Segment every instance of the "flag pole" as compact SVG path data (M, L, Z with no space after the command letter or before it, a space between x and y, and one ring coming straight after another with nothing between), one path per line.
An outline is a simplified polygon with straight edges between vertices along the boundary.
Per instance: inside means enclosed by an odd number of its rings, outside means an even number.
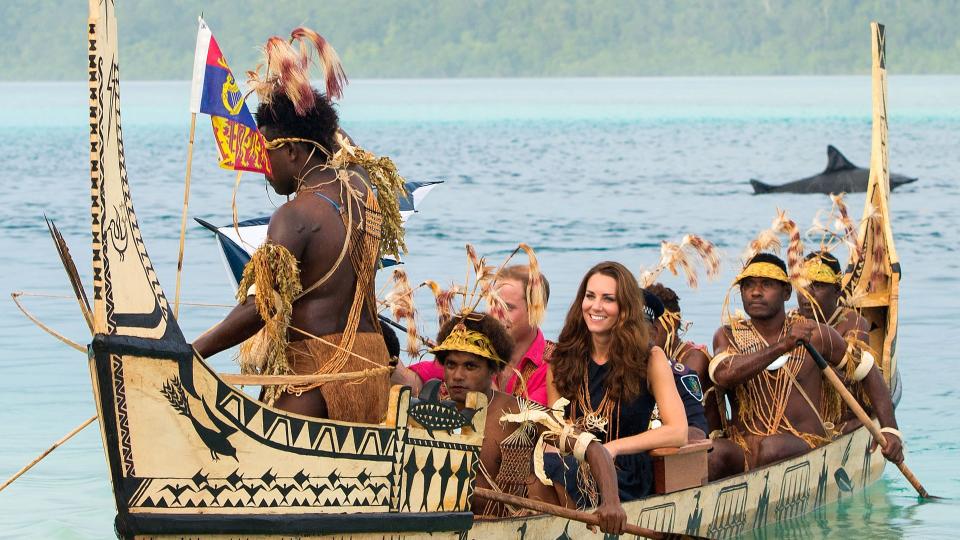
M185 236L187 220L193 152L197 113L192 112L187 155L184 196L179 243L179 250L177 267L176 284L174 307L174 317L178 319L178 313L180 301L181 287L181 282L185 245Z
M235 183L233 191L231 204L232 208L232 215L234 230L240 240L243 241L240 235L238 221L238 217L237 198L241 177L243 171L238 169L237 171Z

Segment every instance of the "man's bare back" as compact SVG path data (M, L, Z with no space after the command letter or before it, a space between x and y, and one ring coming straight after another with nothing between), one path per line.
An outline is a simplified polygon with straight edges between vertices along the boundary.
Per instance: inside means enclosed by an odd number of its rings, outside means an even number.
M320 187L301 191L295 198L278 208L272 217L268 229L268 238L286 246L299 261L301 282L305 291L328 273L343 251L346 234L347 209L339 182L333 179L333 170L327 170L315 181ZM342 331L346 326L357 277L349 258L351 246L347 246L339 265L324 283L307 293L294 304L289 341L301 340L309 337L294 329L301 329L317 337ZM351 166L350 171L350 184L361 196L354 200L351 245L361 241L363 233L357 230L366 217L362 202L369 190L365 183L367 176L361 167ZM368 310L361 310L359 332L375 331L375 323Z

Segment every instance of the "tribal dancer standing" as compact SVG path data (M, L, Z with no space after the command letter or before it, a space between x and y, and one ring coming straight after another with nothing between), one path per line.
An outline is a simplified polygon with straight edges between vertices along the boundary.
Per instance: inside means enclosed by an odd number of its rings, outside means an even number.
M843 294L841 287L842 275L839 261L826 250L808 253L804 263L804 274L810 284L806 289L808 295L798 295L799 313L808 319L824 320L847 341L847 353L840 366L844 381L869 414L875 414L881 425L886 443L882 450L884 456L895 464L903 460L902 441L897 425L890 393L882 374L867 346L869 323L854 310L840 305ZM825 398L833 401L832 418L826 419L838 425L838 432L849 433L862 425L832 389L828 389Z
M203 358L243 342L240 358L242 372L270 375L316 375L373 370L365 377L347 381L265 386L261 397L269 404L296 413L364 423L379 423L386 410L389 385L388 354L375 317L374 276L381 252L396 253L404 249L397 197L404 184L389 159L376 157L352 145L338 128L338 116L330 101L338 97L346 80L334 50L322 37L310 30L297 28L289 41L273 36L264 46L266 75L252 74L252 83L261 101L255 119L265 138L273 174L266 179L277 193L294 197L277 209L270 219L266 242L258 249L246 267L238 293L239 304L216 328L197 339L193 346ZM315 45L326 75L326 95L320 93L309 84L310 45ZM299 51L291 45L299 41Z

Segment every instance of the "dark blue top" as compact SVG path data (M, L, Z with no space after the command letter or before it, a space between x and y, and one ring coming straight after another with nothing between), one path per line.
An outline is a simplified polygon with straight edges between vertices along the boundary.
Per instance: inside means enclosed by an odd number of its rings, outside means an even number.
M657 402L644 385L640 395L628 402L621 402L614 406L612 417L604 432L593 433L601 440L605 442L642 433L648 429L652 412ZM619 455L615 460L621 501L633 500L648 495L652 489L652 467L650 459L646 453ZM595 410L599 407L606 393L606 380L610 372L610 362L600 365L591 360L588 364L588 387L590 394L590 405ZM576 407L576 418L581 418L585 415L574 402L568 406L568 415L573 412L570 408ZM571 482L567 481L568 493Z
M701 429L705 434L709 434L702 401L703 393L698 374L683 364L670 359L670 365L678 392L683 402L687 419L688 426Z

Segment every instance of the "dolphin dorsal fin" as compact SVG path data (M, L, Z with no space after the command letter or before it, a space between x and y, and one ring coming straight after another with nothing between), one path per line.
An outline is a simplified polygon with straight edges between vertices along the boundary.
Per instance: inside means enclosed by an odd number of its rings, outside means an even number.
M858 168L853 164L838 150L833 145L828 145L827 149L828 163L824 173L852 169Z

